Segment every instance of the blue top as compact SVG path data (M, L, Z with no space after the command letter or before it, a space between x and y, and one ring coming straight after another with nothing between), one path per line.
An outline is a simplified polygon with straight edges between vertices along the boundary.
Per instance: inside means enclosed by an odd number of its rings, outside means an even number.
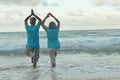
M59 32L59 28L58 27L55 29L49 29L47 26L45 30L47 34L47 38L48 42L47 42L48 44L48 48L53 48L57 49L60 48L60 43L58 39Z
M26 47L29 48L39 48L40 47L39 44L39 33L40 23L38 21L37 25L33 26L29 26L28 24L25 24L25 27L27 35L27 42Z

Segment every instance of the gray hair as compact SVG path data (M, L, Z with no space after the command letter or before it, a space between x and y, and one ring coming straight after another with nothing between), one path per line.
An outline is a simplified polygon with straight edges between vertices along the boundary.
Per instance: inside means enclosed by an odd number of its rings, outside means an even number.
M49 23L49 28L51 29L55 29L56 27L56 23L52 21L52 22Z

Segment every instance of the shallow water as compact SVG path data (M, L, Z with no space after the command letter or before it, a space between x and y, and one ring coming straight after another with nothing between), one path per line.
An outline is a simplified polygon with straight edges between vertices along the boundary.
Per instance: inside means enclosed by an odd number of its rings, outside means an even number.
M39 60L38 65L36 69L33 69L29 58L24 56L21 57L17 56L4 56L0 57L0 80L120 80L120 61L119 54L107 55L94 55L83 53L81 54L58 54L57 59L57 67L53 69L51 69L49 58L49 56L47 55L41 55L41 57Z
M53 69L51 69L50 62L47 50L47 43L46 36L45 32L40 32L40 53L41 57L39 60L38 65L36 69L33 69L29 58L24 55L24 50L26 42L26 34L27 33L23 32L0 33L0 80L120 80L120 53L120 30L84 30L79 30L75 31L60 31L60 35L59 37L61 44L61 48L58 52L57 61L57 67Z

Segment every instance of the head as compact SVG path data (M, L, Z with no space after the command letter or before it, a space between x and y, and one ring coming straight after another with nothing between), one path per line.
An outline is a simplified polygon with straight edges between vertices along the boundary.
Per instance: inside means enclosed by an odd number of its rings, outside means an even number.
M36 18L35 17L31 17L30 19L30 23L33 27L36 23Z
M56 27L56 23L52 21L52 22L49 23L49 28L51 29L55 29Z

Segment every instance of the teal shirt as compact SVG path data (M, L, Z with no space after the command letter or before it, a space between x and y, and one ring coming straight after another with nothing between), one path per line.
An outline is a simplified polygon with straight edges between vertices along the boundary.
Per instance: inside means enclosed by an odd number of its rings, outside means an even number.
M39 44L39 33L40 23L38 21L37 25L33 26L29 26L28 24L25 24L25 27L27 35L27 42L26 47L29 48L39 48L40 47Z
M47 45L48 43L48 48L53 48L57 49L60 48L60 43L58 39L59 32L59 28L58 27L55 29L49 29L47 26L45 30L47 34L47 41L48 39Z

